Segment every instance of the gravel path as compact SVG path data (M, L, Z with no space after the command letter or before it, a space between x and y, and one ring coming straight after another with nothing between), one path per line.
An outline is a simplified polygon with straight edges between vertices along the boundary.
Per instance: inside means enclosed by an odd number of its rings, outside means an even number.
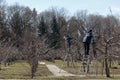
M78 76L78 75L73 74L69 73L66 71L57 67L56 65L52 64L47 64L44 62L39 62L39 64L43 64L46 65L50 72L52 72L54 76ZM79 75L79 76L84 77L86 75Z
M51 72L56 76L75 76L75 75L67 72L61 69L56 66L51 64L48 64L46 65Z

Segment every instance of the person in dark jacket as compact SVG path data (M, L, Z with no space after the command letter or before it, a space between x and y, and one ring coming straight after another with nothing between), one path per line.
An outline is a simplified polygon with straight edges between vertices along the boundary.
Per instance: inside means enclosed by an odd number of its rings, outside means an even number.
M85 55L89 55L89 52L91 40L93 37L92 30L89 30L86 34L84 38L83 39L84 47L85 51Z
M66 41L69 48L70 48L71 44L71 42L72 38L68 35L66 37Z

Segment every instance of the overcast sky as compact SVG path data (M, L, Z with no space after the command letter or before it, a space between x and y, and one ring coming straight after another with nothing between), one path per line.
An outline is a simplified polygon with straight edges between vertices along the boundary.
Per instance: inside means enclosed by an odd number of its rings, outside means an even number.
M77 11L82 10L86 10L90 13L94 14L98 14L98 13L102 15L104 15L111 14L110 11L111 9L112 13L112 14L116 15L116 14L119 15L120 15L120 0L6 0L6 2L8 5L12 5L16 3L18 3L20 5L25 6L29 6L31 9L36 8L37 11L40 12L44 11L45 10L51 8L49 7L54 7L63 8L63 7L68 10L71 14L73 14Z

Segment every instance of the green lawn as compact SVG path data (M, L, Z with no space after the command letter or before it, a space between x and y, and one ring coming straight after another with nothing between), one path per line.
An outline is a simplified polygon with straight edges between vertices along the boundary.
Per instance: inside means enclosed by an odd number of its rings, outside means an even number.
M16 61L18 62L14 62L16 63L6 67L5 68L2 64L2 70L0 72L0 79L26 79L30 78L30 68L29 64L24 61ZM50 71L49 73L49 71L45 65L39 65L37 69L37 71L35 75L37 75L33 78L37 78L51 76L52 75Z

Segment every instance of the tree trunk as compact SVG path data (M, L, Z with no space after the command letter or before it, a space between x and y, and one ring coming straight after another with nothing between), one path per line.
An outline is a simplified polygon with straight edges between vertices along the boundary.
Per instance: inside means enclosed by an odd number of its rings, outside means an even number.
M104 65L104 59L102 62L102 70L101 74L103 75Z
M109 70L107 58L105 58L105 67L106 77L110 77L110 70Z
M52 57L52 62L55 63L55 59L56 58Z
M35 75L35 73L37 69L38 65L38 61L37 57L33 59L34 60L30 62L32 62L31 67L31 78L32 80Z
M109 62L109 66L111 69L112 65L112 60L110 58Z
M34 68L32 64L31 69L31 79L33 79L34 75Z
M1 61L0 64L0 72L2 70L1 67Z
M70 67L70 48L68 48L67 55L67 67Z
M108 58L107 60L108 54L107 50L108 50L107 44L106 42L105 54L105 69L106 77L110 77L110 72L108 64Z
M54 50L54 54L52 56L52 62L55 63L55 58L57 54L55 48Z
M67 61L67 67L70 67L69 60L68 58Z

